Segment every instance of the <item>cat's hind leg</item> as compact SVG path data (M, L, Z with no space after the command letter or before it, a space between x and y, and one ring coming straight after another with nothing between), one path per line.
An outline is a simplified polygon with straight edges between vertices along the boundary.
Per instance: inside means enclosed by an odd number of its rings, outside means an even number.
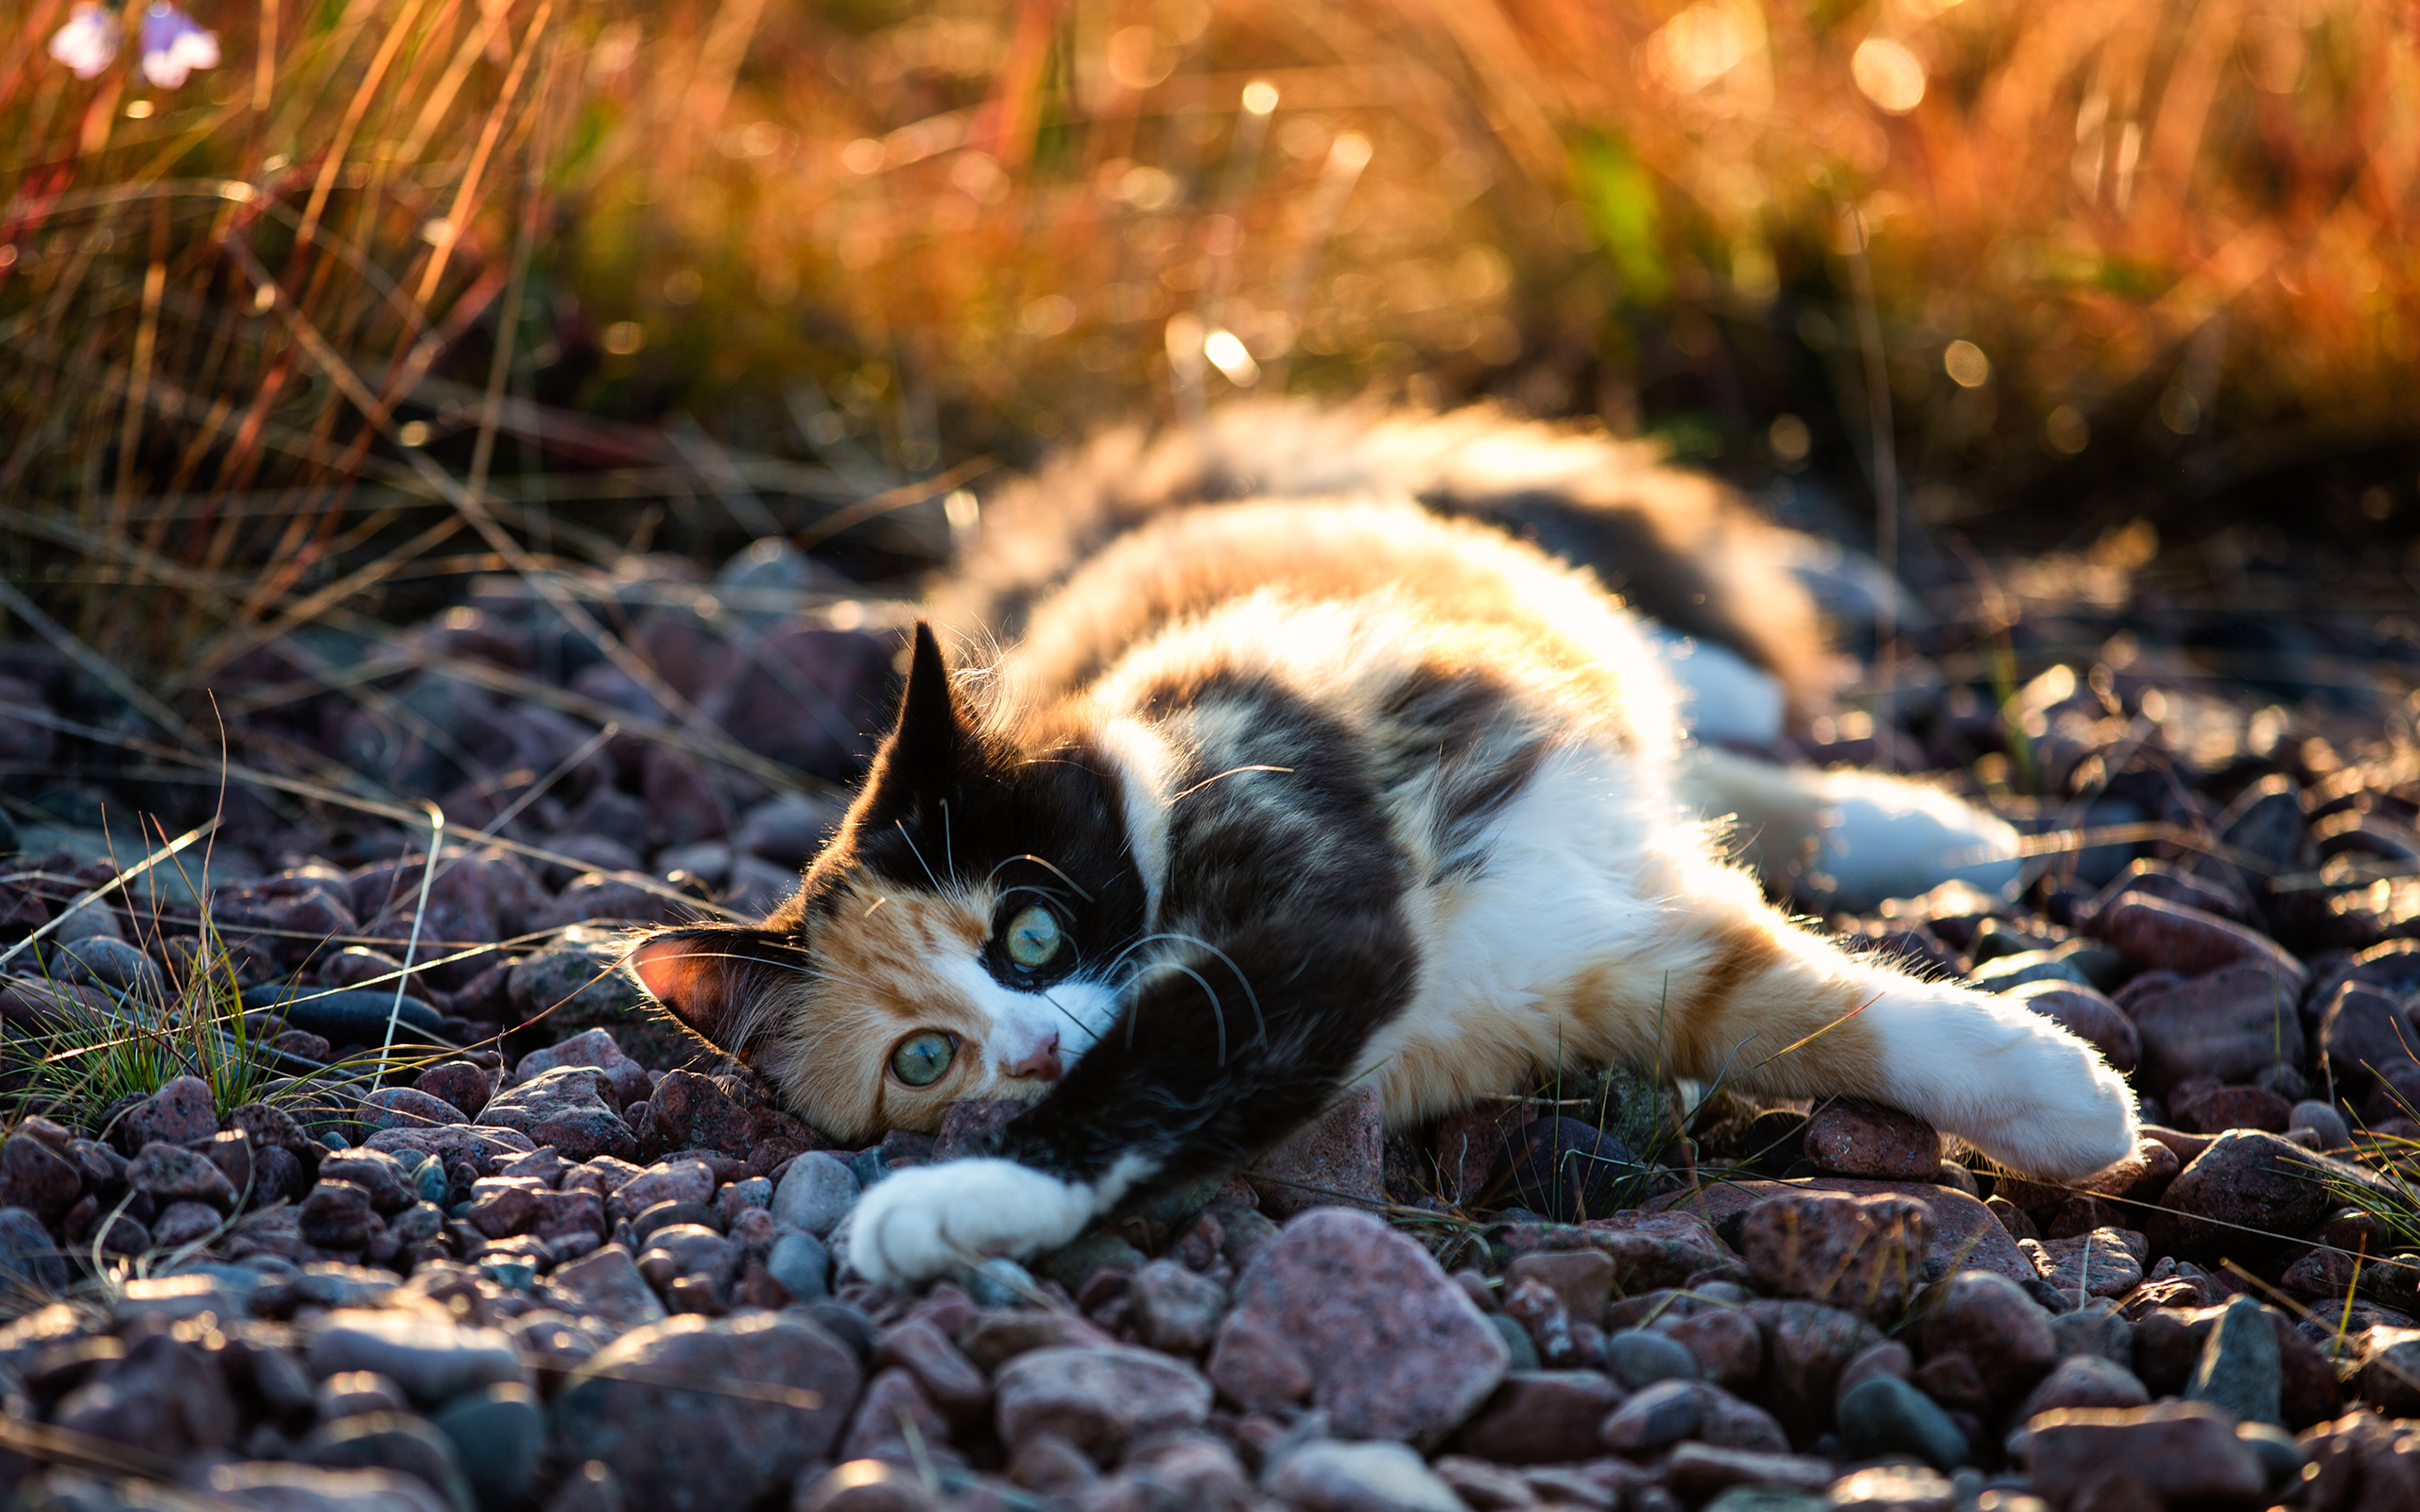
M1641 998L1623 1016L1626 1027L1680 1076L1786 1096L1857 1096L1898 1107L1959 1136L2010 1168L2051 1180L2080 1177L2131 1155L2136 1131L2134 1095L2096 1049L2051 1021L2002 999L1949 983L1922 980L1883 962L1854 956L1799 927L1763 901L1745 873L1708 862L1682 863L1685 883L1668 902L1669 928L1625 965Z

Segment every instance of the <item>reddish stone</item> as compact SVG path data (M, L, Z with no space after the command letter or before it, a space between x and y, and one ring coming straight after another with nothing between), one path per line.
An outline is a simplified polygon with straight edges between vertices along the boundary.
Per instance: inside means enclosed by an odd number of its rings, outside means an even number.
M2267 1483L2254 1452L2237 1438L2233 1419L2221 1410L2195 1401L2124 1409L2067 1409L2048 1413L2029 1423L2021 1452L2031 1489L2056 1505L2068 1505L2115 1467L2126 1467L2142 1477L2152 1494L2169 1505L2256 1504Z
M1583 1459L1599 1450L1599 1428L1624 1399L1622 1389L1599 1371L1582 1369L1511 1372L1480 1411L1455 1435L1461 1451L1497 1463L1536 1464Z
M2032 1012L2052 1020L2100 1050L2114 1068L2123 1073L2135 1070L2141 1057L2141 1040L2134 1022L2118 1005L2096 990L2068 981L2040 980L2012 988L2000 995Z
M1802 1143L1806 1160L1836 1175L1875 1179L1930 1180L1937 1173L1941 1158L1941 1137L1927 1123L1899 1110L1851 1100L1838 1100L1818 1109L1809 1120Z
M2164 1096L2176 1082L2205 1075L2222 1082L2241 1082L2273 1064L2300 1065L2306 1045L2299 1010L2300 978L2260 964L2239 964L2221 968L2139 998L2131 1009L2143 1047L2138 1080L2155 1095Z
M1740 1226L1739 1248L1752 1276L1763 1290L1783 1296L1823 1301L1876 1318L1895 1316L1923 1280L1924 1258L1929 1246L1930 1213L1926 1205L1889 1193L1857 1196L1832 1193L1788 1193L1770 1196L1749 1209Z
M1508 1288L1525 1280L1536 1280L1551 1289L1562 1300L1568 1318L1601 1325L1614 1284L1615 1265L1611 1257L1593 1248L1530 1253L1512 1260L1505 1268L1504 1276Z
M1834 1192L1853 1194L1888 1194L1913 1199L1927 1208L1931 1220L1931 1242L1926 1257L1928 1264L1995 1272L2021 1282L2033 1277L2034 1271L2014 1242L1979 1200L1956 1189L1923 1183L1865 1181L1842 1177L1821 1177L1789 1182L1761 1179L1734 1179L1658 1201L1658 1205L1684 1209L1718 1225L1770 1196L1791 1193Z
M1342 1201L1384 1202L1382 1107L1376 1087L1365 1083L1350 1088L1316 1120L1301 1128L1254 1164L1247 1177L1266 1213L1280 1220L1313 1208Z
M2297 996L2307 977L2301 962L2267 938L2246 927L2194 907L2136 893L2121 898L2093 917L2091 929L2140 969L2174 970L2191 977L2240 963L2253 963L2291 983Z

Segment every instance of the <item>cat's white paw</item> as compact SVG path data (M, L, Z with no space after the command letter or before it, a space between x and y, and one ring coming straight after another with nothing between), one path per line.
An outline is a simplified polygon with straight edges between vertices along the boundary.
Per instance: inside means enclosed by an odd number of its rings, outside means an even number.
M1892 1101L1968 1141L2001 1165L2047 1180L2071 1180L2090 1175L2132 1155L2137 1132L2135 1094L2095 1048L2059 1025L2007 1000L1941 983L1890 992L1871 1009L1871 1026L1882 1034Z
M1096 1190L1004 1159L971 1159L898 1171L879 1183L859 1199L849 1221L848 1250L851 1265L868 1279L885 1285L908 1284L994 1255L1023 1256L1059 1246L1076 1237L1095 1214Z

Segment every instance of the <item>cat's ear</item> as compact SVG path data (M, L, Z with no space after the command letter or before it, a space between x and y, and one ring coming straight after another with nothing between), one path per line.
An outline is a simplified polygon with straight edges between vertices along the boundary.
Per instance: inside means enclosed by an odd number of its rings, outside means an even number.
M878 753L867 785L871 803L876 809L912 811L925 800L945 799L959 783L976 739L959 703L942 650L928 622L917 622L909 667L895 726Z
M735 1057L743 1055L759 1025L772 974L782 970L778 956L796 950L785 937L761 929L723 925L703 925L663 930L645 938L625 959L625 969L661 1004L696 1033Z

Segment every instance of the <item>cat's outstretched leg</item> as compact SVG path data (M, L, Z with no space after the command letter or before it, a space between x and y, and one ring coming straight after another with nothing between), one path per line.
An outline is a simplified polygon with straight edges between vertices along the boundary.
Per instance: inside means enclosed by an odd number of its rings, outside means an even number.
M1689 867L1690 884L1671 904L1679 925L1634 968L1650 980L1669 981L1668 1011L1661 1016L1663 1062L1680 1075L1788 1096L1859 1096L1901 1108L1966 1141L2012 1169L2049 1179L2077 1178L2129 1156L2136 1132L2134 1097L2127 1084L2095 1049L2055 1022L2002 999L1949 983L1923 981L1889 965L1853 956L1794 924L1761 900L1744 873L1707 865ZM1635 1056L1655 1047L1634 1044L1621 1047Z

